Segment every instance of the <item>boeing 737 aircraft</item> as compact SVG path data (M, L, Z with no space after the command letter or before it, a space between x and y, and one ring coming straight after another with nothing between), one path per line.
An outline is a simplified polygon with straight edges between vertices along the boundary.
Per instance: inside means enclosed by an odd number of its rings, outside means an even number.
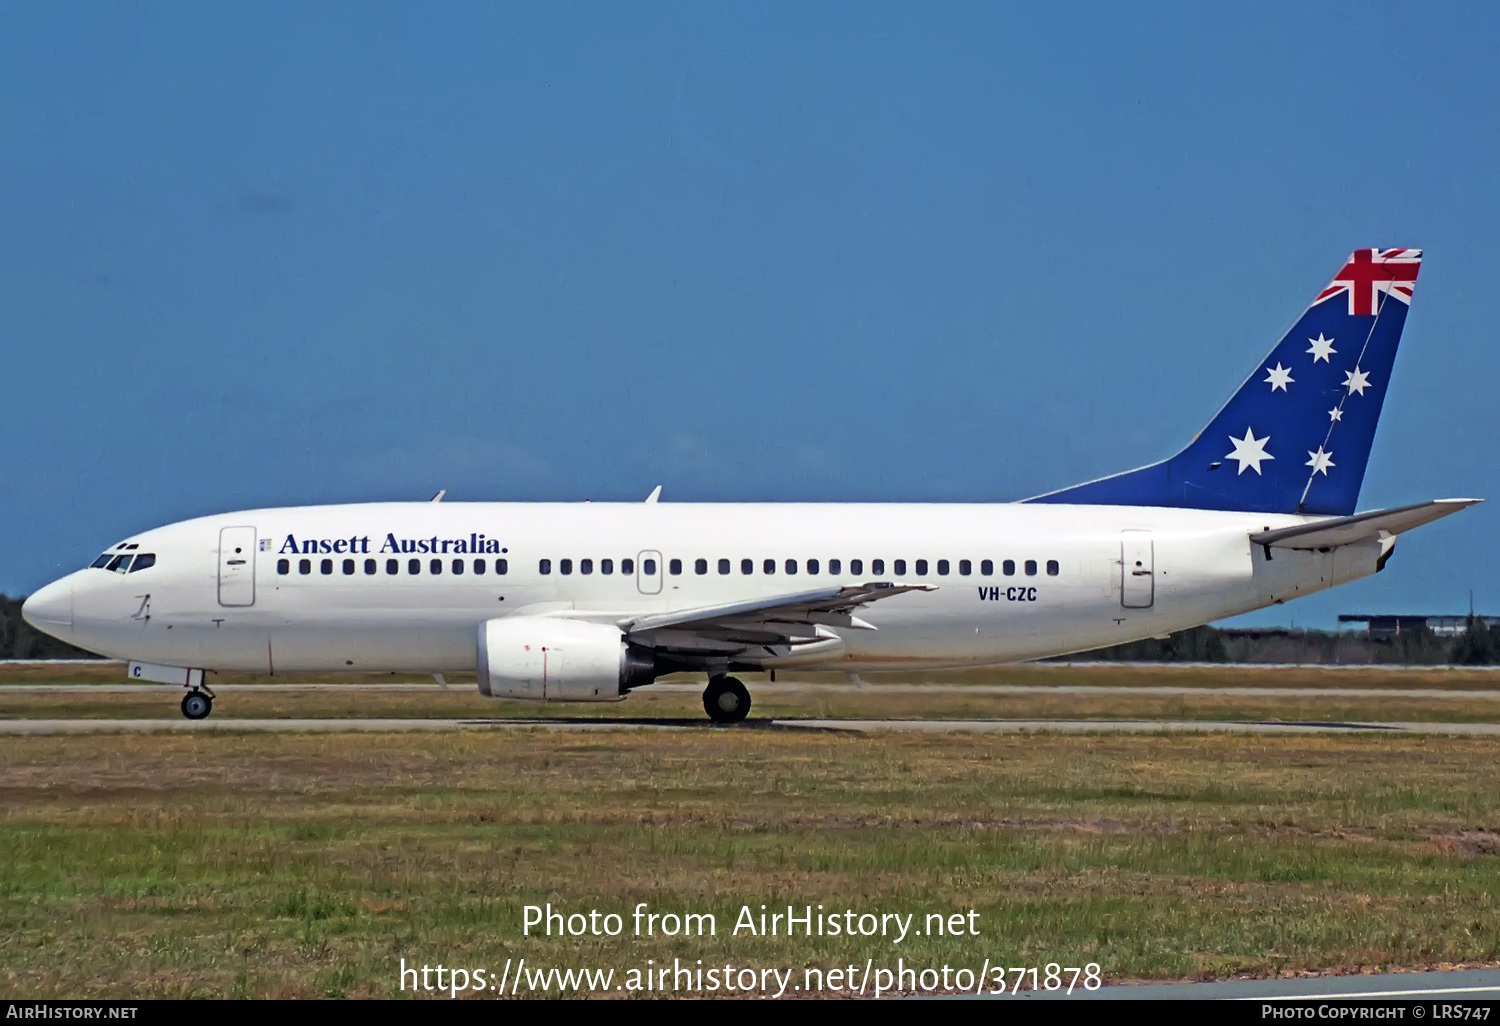
M734 673L798 669L860 671L971 666L1057 655L1160 635L1307 595L1385 569L1398 535L1479 500L1449 499L1356 514L1356 503L1420 265L1418 249L1356 251L1217 415L1181 452L1163 462L1018 502L997 504L696 504L646 503L384 503L263 509L204 517L136 534L108 549L89 566L42 588L23 605L25 620L51 635L128 663L131 678L184 684L183 713L194 720L210 714L213 696L204 671L364 671L477 672L482 695L537 701L615 701L673 671L705 673L704 709L719 724L742 720L752 700Z

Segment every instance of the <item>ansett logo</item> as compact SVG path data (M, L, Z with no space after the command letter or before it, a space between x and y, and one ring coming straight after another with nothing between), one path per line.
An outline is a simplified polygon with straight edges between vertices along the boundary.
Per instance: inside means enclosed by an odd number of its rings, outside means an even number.
M399 538L393 533L388 533L374 551L380 553L426 553L439 554L502 553L508 551L495 539L488 538L482 533L472 533L466 538ZM278 550L278 554L316 554L333 553L368 554L372 552L370 535L358 535L342 538L300 539L289 533Z

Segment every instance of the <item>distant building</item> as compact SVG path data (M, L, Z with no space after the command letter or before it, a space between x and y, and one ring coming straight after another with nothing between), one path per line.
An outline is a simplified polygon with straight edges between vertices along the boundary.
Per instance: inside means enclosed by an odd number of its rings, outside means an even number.
M1463 634L1467 629L1470 617L1464 614L1454 615L1382 615L1342 614L1337 617L1340 623L1366 623L1368 637L1372 640L1389 640L1404 633L1426 630L1439 637L1453 637ZM1500 628L1500 616L1475 616L1474 620L1481 620L1490 628Z

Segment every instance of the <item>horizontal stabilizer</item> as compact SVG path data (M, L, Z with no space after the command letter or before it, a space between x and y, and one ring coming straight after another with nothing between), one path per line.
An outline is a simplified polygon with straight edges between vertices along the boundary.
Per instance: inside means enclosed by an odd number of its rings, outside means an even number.
M1484 500L1460 498L1435 500L1429 502L1324 520L1297 526L1252 533L1249 540L1258 545L1295 549L1320 549L1340 546L1397 534L1445 517Z

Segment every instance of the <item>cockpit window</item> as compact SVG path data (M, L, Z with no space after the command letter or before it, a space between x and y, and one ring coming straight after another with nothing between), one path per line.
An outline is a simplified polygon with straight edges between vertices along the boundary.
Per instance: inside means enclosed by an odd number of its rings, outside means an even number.
M139 543L122 542L113 546L88 565L92 568L104 569L121 574L145 569L155 564L155 554L138 554ZM132 568L132 556L140 556Z
M89 567L103 569L120 574L131 573L147 569L155 565L156 557L155 553L136 553L128 551L121 552L111 551L100 555Z

